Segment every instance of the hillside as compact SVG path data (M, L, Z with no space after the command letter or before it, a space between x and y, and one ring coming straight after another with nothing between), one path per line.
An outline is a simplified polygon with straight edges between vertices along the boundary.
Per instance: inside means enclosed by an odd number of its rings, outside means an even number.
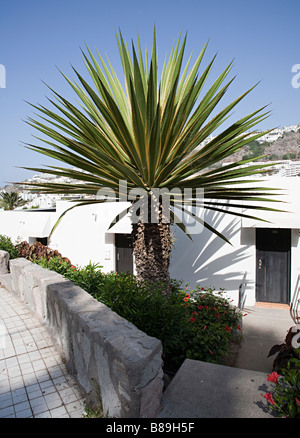
M285 160L300 160L300 128L297 132L291 131L283 133L281 137L271 143L267 142L260 143L257 141L252 142L241 150L221 162L220 164L224 163L238 161L247 158L256 157L261 155L265 155L262 161L272 160L270 161ZM1 189L8 192L13 191L21 191L26 188L26 181L23 181L24 186L8 185ZM55 180L55 176L47 176L46 181L50 178ZM38 177L44 178L41 175ZM64 180L63 182L69 182Z
M300 130L296 132L287 132L283 134L280 138L271 143L267 142L260 143L257 141L252 142L241 150L233 155L227 158L224 162L228 162L237 161L247 157L249 158L261 155L267 155L263 160L286 160L295 159L300 160Z

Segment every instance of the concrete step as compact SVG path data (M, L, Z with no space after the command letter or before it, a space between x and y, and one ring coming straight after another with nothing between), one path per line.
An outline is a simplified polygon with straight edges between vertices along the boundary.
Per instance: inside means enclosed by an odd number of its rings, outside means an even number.
M163 398L163 410L158 414L157 418L271 418L273 416L267 408L267 402L262 395L271 390L270 382L266 381L267 375L263 372L241 369L194 360L186 359L165 391Z

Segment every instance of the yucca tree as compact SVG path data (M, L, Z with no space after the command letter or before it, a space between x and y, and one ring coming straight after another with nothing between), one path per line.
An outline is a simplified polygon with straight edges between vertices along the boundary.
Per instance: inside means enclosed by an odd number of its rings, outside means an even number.
M124 86L109 61L105 61L97 51L97 59L88 48L81 53L91 81L90 85L79 72L74 69L77 79L71 80L63 75L79 100L80 105L75 105L53 90L52 109L31 105L38 110L39 119L31 119L27 122L46 136L41 139L47 146L27 144L28 148L63 162L68 167L26 168L35 171L70 177L78 181L71 184L48 183L31 184L42 193L95 195L94 199L84 198L74 206L104 202L103 198L95 196L100 189L107 188L114 195L104 201L121 201L127 198L131 200L131 207L124 212L132 212L138 220L133 221L133 247L138 280L169 282L169 262L172 243L169 224L177 220L173 207L191 216L222 238L228 239L188 209L186 203L212 210L219 211L231 201L225 213L243 216L241 209L250 200L249 208L265 209L266 193L272 193L262 187L248 188L242 185L244 181L250 182L248 177L264 170L261 165L246 165L251 160L244 160L220 167L218 163L265 133L249 133L253 127L268 115L262 107L232 124L201 147L229 116L232 109L250 92L253 87L214 115L215 110L231 83L227 78L232 66L231 62L207 90L203 92L215 58L200 72L200 67L206 48L206 44L192 66L191 59L183 66L186 38L179 37L163 66L160 81L158 77L158 59L154 29L151 57L142 54L139 38L137 49L133 42L131 52L120 31L116 36L124 73ZM175 197L170 199L170 220L164 219L161 198L156 198L155 207L158 220L152 221L149 213L154 191L166 189L170 191L175 188L180 190L189 189L192 193L188 200L180 201ZM188 231L180 219L177 224L183 231ZM201 200L196 193L197 188L204 192ZM258 201L264 201L260 207Z
M0 194L0 208L2 208L5 210L13 210L18 207L24 206L26 203L26 201L22 199L18 192L3 192L1 193Z

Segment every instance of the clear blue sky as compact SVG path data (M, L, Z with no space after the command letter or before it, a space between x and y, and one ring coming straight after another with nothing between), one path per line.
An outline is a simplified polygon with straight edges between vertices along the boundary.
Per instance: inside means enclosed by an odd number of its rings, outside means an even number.
M259 85L236 110L231 122L266 104L270 104L271 116L258 126L259 130L300 123L300 88L293 88L291 82L293 75L291 71L293 65L300 64L300 4L299 0L228 0L224 1L218 0L114 0L110 1L96 0L26 0L1 1L0 16L0 63L6 69L6 88L0 88L0 188L7 182L20 181L30 177L33 173L17 168L24 166L39 166L51 163L46 158L25 148L23 144L33 142L34 129L24 121L35 114L26 101L36 104L45 104L50 93L43 81L70 100L74 97L69 87L58 71L57 67L67 75L73 77L71 64L81 72L85 72L80 50L86 43L93 51L96 47L102 55L108 55L114 67L119 68L119 60L114 30L120 28L127 41L136 40L136 31L139 30L142 46L151 49L153 27L156 26L157 40L161 62L181 32L187 35L186 55L197 55L209 38L209 45L204 65L217 53L217 59L212 75L213 79L234 59L232 75L237 77L228 93L228 100L232 100L260 80Z

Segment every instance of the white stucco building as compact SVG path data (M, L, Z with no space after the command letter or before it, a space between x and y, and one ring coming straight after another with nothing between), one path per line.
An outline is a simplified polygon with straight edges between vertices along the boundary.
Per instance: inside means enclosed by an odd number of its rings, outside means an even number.
M172 252L170 272L172 277L188 282L192 288L198 284L202 286L211 286L217 289L224 288L237 305L239 297L239 286L245 273L247 272L246 305L251 306L258 302L289 304L292 299L300 268L300 204L299 200L300 184L300 177L268 177L261 185L282 189L280 197L284 204L274 202L268 206L286 210L290 213L269 212L250 210L246 213L266 219L271 222L265 222L237 217L226 213L204 212L203 219L229 239L231 246L205 228L193 235L192 242L178 227L174 228L175 245ZM130 218L126 217L108 230L109 225L115 216L124 209L127 203L107 203L75 208L66 214L49 240L50 231L61 213L72 205L66 201L58 201L55 210L44 211L38 210L0 211L0 234L11 237L13 241L25 240L31 243L40 240L70 259L73 264L84 266L90 262L99 263L106 272L114 270L127 270L131 262L131 250L128 246L127 236L132 232Z

